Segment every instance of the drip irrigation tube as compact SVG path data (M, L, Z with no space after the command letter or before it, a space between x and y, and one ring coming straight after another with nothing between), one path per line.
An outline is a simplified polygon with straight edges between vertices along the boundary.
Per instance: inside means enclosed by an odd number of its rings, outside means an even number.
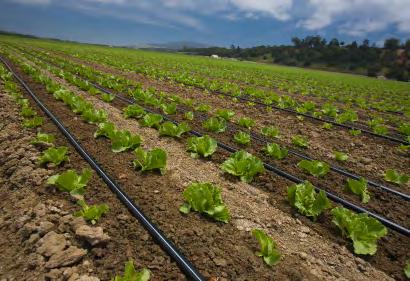
M315 187L315 191L324 191L329 198L333 201L342 205L354 211L361 213L365 213L372 217L376 218L383 224L393 230L408 237L410 236L410 230L394 222L379 215L346 200L338 196L319 187ZM305 181L270 164L264 163L264 167L268 170L293 182L297 184L304 182ZM136 101L117 94L115 94L101 86L91 82L88 82L95 87L104 92L108 94L111 94L123 101L130 104L135 104ZM237 152L238 150L230 146L223 143L217 141L218 146L227 151L231 153ZM171 119L164 114L160 114L164 119L178 125L179 123ZM196 136L203 136L203 134L195 130L191 130L190 133ZM147 112L159 114L147 108L140 106Z
M366 178L368 185L372 186L393 194L404 199L404 200L409 201L410 199L410 195L404 193L396 190L374 181ZM334 165L330 165L330 169L335 172L340 174L351 178L357 180L361 179L361 177L348 171ZM288 149L289 152L297 157L307 160L311 161L315 159L291 149ZM107 93L106 89L97 84L91 82L80 76L73 74L88 82L98 89L102 91ZM262 138L254 133L251 133L251 137L256 140L263 143L268 143L267 139ZM120 99L126 102L130 103L132 101L119 95L115 95ZM62 67L54 64L55 63L47 62L58 68L62 69ZM28 54L37 59L42 60L38 58L32 54ZM231 128L235 126L235 124L231 124ZM167 121L172 121L171 119L167 118ZM150 111L152 114L156 112ZM182 110L185 111L187 110Z
M204 278L188 259L180 252L172 242L167 239L157 226L154 225L150 220L128 196L122 189L118 183L114 181L81 145L74 136L70 133L53 113L40 101L36 95L28 86L17 74L5 60L0 55L0 59L3 63L29 94L41 109L52 121L77 151L89 164L117 196L119 199L139 221L154 239L177 264L184 273L190 280L202 281L206 280Z

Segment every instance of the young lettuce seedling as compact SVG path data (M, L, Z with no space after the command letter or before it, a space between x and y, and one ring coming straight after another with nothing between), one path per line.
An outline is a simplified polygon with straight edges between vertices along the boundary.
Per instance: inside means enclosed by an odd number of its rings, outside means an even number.
M266 234L263 230L257 229L253 229L252 232L253 236L258 240L260 247L260 251L256 253L258 257L263 257L264 262L268 265L271 266L275 265L280 261L281 255L274 240Z
M150 278L150 272L148 269L144 268L140 271L139 272L135 270L134 265L132 260L129 260L125 265L124 275L122 276L116 276L110 280L113 281L148 281Z
M227 208L222 200L221 193L221 188L210 183L204 182L206 183L193 183L188 186L183 193L183 195L186 201L179 209L181 213L188 214L192 210L203 213L212 218L216 220L221 222L228 223L229 219L229 212Z

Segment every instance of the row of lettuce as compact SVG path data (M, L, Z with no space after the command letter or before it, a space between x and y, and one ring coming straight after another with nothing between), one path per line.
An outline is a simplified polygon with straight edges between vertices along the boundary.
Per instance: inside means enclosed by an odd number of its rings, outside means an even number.
M178 106L185 106L193 111L185 110L184 117L187 121L193 121L195 114L201 117L202 113L209 113L211 106L202 103L194 105L192 99L184 99L175 95L168 95L162 92L158 93L152 88L143 91L141 84L111 75L107 75L103 73L82 65L78 66L67 61L52 61L71 72L80 74L81 76L96 80L104 86L119 92L127 92L139 102L141 102L148 106L153 106L162 110L164 114L171 115L176 114ZM183 123L176 125L169 122L159 125L163 120L162 115L152 114L143 117L142 124L145 126L155 127L159 128L160 135L179 136L190 130L189 125ZM81 79L77 79L74 75L43 64L45 62L37 61L40 65L41 63L55 74L73 84L93 95L98 93L103 101L110 102L115 98L115 95L100 92L86 81ZM224 133L236 112L226 109L217 109L214 117L209 118L203 122L202 127L210 132L217 133ZM243 117L237 120L235 124L247 131L238 131L233 137L233 141L241 146L247 147L251 144L252 138L255 133L250 130L255 125L255 121L251 118ZM330 168L328 164L324 162L316 160L301 160L297 166L309 174L318 177L323 177L329 172ZM367 181L364 177L358 180L350 179L346 181L345 189L361 197L362 203L367 203L370 197L367 188ZM263 150L264 154L274 159L279 160L285 158L288 154L288 149L276 143L271 143L267 142L266 146ZM409 176L393 169L385 170L384 179L389 182L399 185L403 185L408 182ZM278 140L280 132L278 128L273 126L269 126L261 129L261 134L271 140ZM136 105L132 105L127 108L125 112L126 117L132 117L139 118L144 115L144 109ZM309 148L309 140L304 136L296 135L292 137L292 143L299 148ZM349 156L341 151L334 151L333 158L341 163L346 161ZM410 146L402 145L398 148L403 152L407 151Z
M93 225L105 214L110 211L107 204L100 204L88 205L84 198L87 185L92 176L92 171L85 167L79 175L75 170L69 169L64 172L50 176L47 180L46 185L55 186L60 192L69 192L76 200L81 209L72 214L77 217L83 217L85 220ZM43 117L38 116L37 112L30 106L29 100L25 98L14 81L12 73L7 71L3 66L0 66L0 76L4 89L20 107L20 115L22 118L22 127L30 129L42 127L44 121ZM68 154L68 147L62 146L55 146L55 135L45 133L37 128L37 135L30 143L42 151L37 164L51 169L61 166L66 162L70 161ZM114 276L111 281L147 281L150 277L150 271L145 268L140 271L135 270L133 261L129 260L126 264L123 276Z
M329 130L334 126L326 121L331 120L341 124L353 124L359 120L358 112L352 109L341 110L331 103L324 103L321 107L311 101L306 101L302 103L297 102L296 100L289 96L279 96L276 94L270 94L272 95L262 97L257 95L253 95L254 102L248 102L248 105L254 106L256 101L263 102L269 110L271 104L286 109L293 109L296 114L305 114L320 118L324 122L322 128ZM358 128L363 128L374 132L379 135L400 134L400 138L407 141L410 141L410 124L406 118L400 118L395 115L391 117L388 125L382 116L373 116L366 121L366 124L360 123ZM42 58L50 59L51 57L56 58L57 56L49 52L36 50L36 54L44 57ZM118 81L113 78L111 82L104 78L101 82L116 88L121 89L121 86L116 85ZM353 129L348 131L353 135L361 134L361 129ZM93 69L82 66L82 71L86 74L95 70ZM78 67L66 60L63 64L66 66L69 64L74 68ZM303 119L304 117L300 115L296 115L299 119ZM237 95L233 95L233 97L240 97ZM393 130L388 129L393 126ZM239 99L233 98L237 101Z
M268 96L276 90L278 92L299 93L295 95L306 96L312 95L325 98L331 102L335 101L344 104L347 108L357 106L367 109L375 108L380 111L406 112L409 102L406 94L408 87L403 83L396 83L388 81L380 81L347 75L309 71L298 69L268 66L256 64L247 64L225 61L210 60L205 58L156 53L104 47L52 43L36 41L35 45L54 50L59 50L69 54L144 74L156 78L165 78L185 84L212 90L222 91L238 95L247 93L257 96ZM404 99L403 104L397 103L399 99Z

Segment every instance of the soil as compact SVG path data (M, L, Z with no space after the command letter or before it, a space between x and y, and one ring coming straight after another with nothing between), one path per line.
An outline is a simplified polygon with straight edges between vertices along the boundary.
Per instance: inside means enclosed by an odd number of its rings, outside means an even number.
M364 260L353 256L343 245L352 246L341 238L335 228L331 226L328 213L315 224L295 213L286 203L284 199L288 183L281 178L268 174L258 177L252 185L247 185L221 174L218 166L227 156L222 150L216 154L211 161L192 160L186 152L183 143L167 138L158 138L156 132L151 129L140 128L135 120L124 120L120 110L109 104L104 103L92 97L84 96L98 107L107 109L110 113L110 118L119 128L126 128L143 136L145 148L160 147L166 148L169 155L167 173L164 177L154 174L141 174L132 170L131 164L132 153L114 154L109 152L109 143L104 139L93 139L94 126L79 121L73 113L46 93L44 87L37 85L28 76L20 74L29 84L53 112L57 114L69 129L80 139L82 143L97 159L123 186L130 195L186 254L205 275L222 277L231 280L246 280L255 276L268 280L274 277L280 280L297 280L302 278L328 280L343 278L350 280L367 279L383 280L387 278ZM223 188L223 197L231 210L233 224L223 225L217 224L197 215L182 216L178 211L178 206L182 203L181 192L188 183L196 180L207 180L220 184ZM383 239L377 255L367 259L374 266L384 270L396 278L401 278L409 240L391 231L389 236ZM262 227L276 239L283 254L283 261L276 267L268 270L253 253L258 248L248 231L255 226ZM61 79L53 77L58 83L65 84ZM71 87L76 93L82 93Z

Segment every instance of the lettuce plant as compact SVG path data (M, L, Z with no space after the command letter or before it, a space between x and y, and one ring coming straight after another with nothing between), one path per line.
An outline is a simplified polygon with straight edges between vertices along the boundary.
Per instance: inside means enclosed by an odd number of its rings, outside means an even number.
M166 165L167 157L166 151L157 148L150 151L146 151L141 148L138 148L134 150L136 158L133 162L134 168L139 169L142 171L157 170L159 170L162 175L165 174L165 169Z
M102 93L101 94L101 100L103 100L105 102L109 103L113 101L115 97L115 95L114 94Z
M179 209L182 213L187 214L192 210L197 211L195 212L203 213L212 218L216 220L221 222L228 223L229 219L229 212L227 208L222 200L221 193L221 189L217 186L210 183L204 182L206 183L193 183L188 186L183 193L183 195L186 201Z
M209 112L211 110L211 106L206 104L201 104L194 109L200 112Z
M404 269L404 273L406 277L410 279L410 259L406 261L406 265Z
M35 116L35 117L23 120L23 127L28 128L33 128L38 127L42 125L43 125L43 117L41 117Z
M341 124L348 122L352 122L351 123L358 121L358 117L357 112L356 112L352 110L346 110L346 111L342 113L337 115L335 119L335 121Z
M246 133L242 131L240 131L234 135L234 141L237 143L241 145L249 145L251 141L251 137L250 134Z
M289 187L287 191L288 195L288 200L291 206L297 209L301 214L310 217L312 217L314 221L325 209L330 208L330 203L324 191L322 189L318 194L315 190L314 186L310 182L306 181L299 184L295 184Z
M148 281L150 278L150 272L148 269L144 268L140 271L139 272L135 270L134 265L132 260L129 260L125 265L124 275L122 276L116 276L110 280L113 281Z
M116 131L115 126L113 123L109 122L98 123L98 128L96 132L94 134L94 138L97 138L102 136L107 138L111 139L113 135L114 135Z
M321 111L324 115L331 117L336 117L338 111L337 107L329 103L327 103L323 105Z
M242 182L251 182L254 176L260 173L264 172L264 168L263 163L260 159L245 151L241 150L231 155L221 166L224 171L235 176L239 176Z
M398 127L398 131L402 134L406 136L410 136L410 123L403 123Z
M38 132L36 138L30 142L32 143L30 144L52 144L55 140L55 139L54 135L45 133Z
M191 121L194 119L194 113L191 111L189 111L185 113L184 116L185 119Z
M331 210L332 217L333 217L332 221L342 232L343 236L347 236L353 241L354 253L364 255L374 255L377 250L377 240L386 235L387 235L387 228L380 223L377 219L370 217L364 213L357 214L349 210L342 207L337 207Z
M177 107L176 103L171 103L167 104L163 103L165 104L161 104L161 109L163 110L164 114L171 115L176 113L177 111Z
M198 156L204 157L208 157L210 156L216 151L217 147L217 141L207 135L205 135L201 137L192 137L188 139L187 144L187 151L191 152L191 157L196 158L200 157Z
M89 206L84 200L80 200L76 203L83 208L79 211L74 212L74 216L79 217L83 217L86 221L90 221L93 225L97 223L97 222L101 217L103 215L109 212L109 208L107 204L93 205Z
M159 135L162 136L168 136L180 138L182 135L183 134L190 131L191 130L188 124L186 123L181 123L178 125L175 124L171 122L168 121L163 123L162 124L159 129Z
M361 130L358 130L353 129L349 130L349 132L352 136L356 136L361 134Z
M329 171L330 169L329 165L325 163L318 160L310 160L312 161L306 160L301 160L297 165L298 167L303 169L303 170L316 177L322 177L326 175Z
M85 188L89 180L91 179L92 173L90 169L83 169L81 175L79 175L73 170L68 170L61 174L57 174L52 176L47 179L47 184L54 185L61 191L69 192L72 195L83 195L85 192Z
M275 265L280 261L281 255L274 240L266 234L263 230L257 229L253 229L252 231L252 235L256 238L259 243L260 247L260 251L256 253L258 257L263 257L264 262L268 265L271 266Z
M325 122L322 127L323 128L327 130L329 130L333 128L333 125L330 123Z
M215 114L216 114L217 117L225 119L227 121L229 121L235 114L236 113L227 109L218 109Z
M140 125L144 127L146 127L159 128L160 124L163 120L163 117L160 115L159 114L147 113L143 118L139 120Z
M220 133L225 131L227 126L226 123L226 121L224 119L215 117L212 117L208 119L201 125L207 130L216 133Z
M261 129L261 134L265 136L266 137L273 139L274 138L279 138L279 129L273 126L269 126Z
M252 119L247 117L243 117L239 119L238 122L239 125L245 128L250 129L255 125L255 121Z
M370 195L367 189L367 180L363 178L358 179L360 180L351 179L347 179L346 188L348 190L355 194L360 196L363 203L368 203L368 202L370 199Z
M93 109L95 108L90 108L82 112L82 116L85 121L89 123L94 124L105 122L106 122L107 118L107 112L106 112L103 110Z
M20 115L25 118L33 117L37 115L36 111L35 111L29 106L22 106L21 110Z
M142 138L138 135L131 134L129 131L125 130L121 131L115 131L110 137L111 142L112 146L112 151L116 153L121 152L128 150L132 150L136 148L141 145L142 141Z
M408 175L399 173L399 172L393 169L390 169L386 171L384 175L384 179L389 182L391 182L398 185L403 185L407 183L410 178Z
M279 147L281 146L275 143L270 143L269 145L268 143L264 149L264 152L269 156L274 158L275 159L279 160L285 158L288 154L288 150L285 148Z
M68 156L66 155L68 151L68 147L62 146L60 147L56 147L58 148L51 147L43 151L42 154L39 158L39 164L43 164L52 163L57 166L61 164L63 162L68 162L69 160Z
M373 132L377 134L384 135L386 135L388 133L388 129L387 126L386 126L382 124L378 124L373 127Z
M334 151L333 154L334 157L337 161L342 162L347 161L349 157L348 156L348 155L342 152Z
M309 144L309 142L307 138L303 136L299 135L297 135L292 137L292 143L297 146L303 148L308 148Z
M136 118L138 119L143 117L146 113L144 109L138 105L132 104L133 105L129 105L123 109L123 113L125 118Z

